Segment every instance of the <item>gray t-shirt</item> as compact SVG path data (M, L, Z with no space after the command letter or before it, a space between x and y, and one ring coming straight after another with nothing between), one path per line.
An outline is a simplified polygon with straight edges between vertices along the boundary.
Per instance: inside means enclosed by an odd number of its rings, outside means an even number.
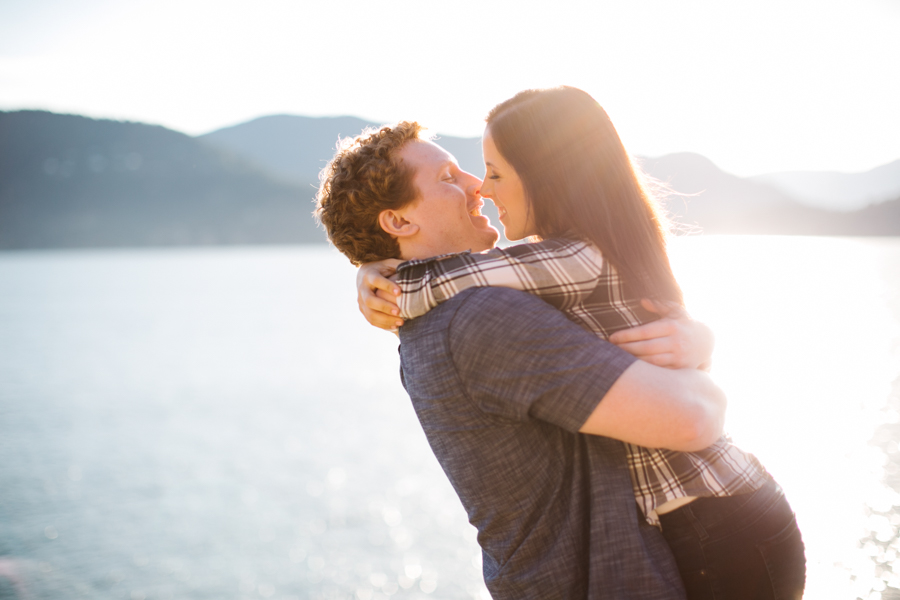
M659 531L645 522L638 512L621 442L577 432L613 383L635 359L564 318L563 314L527 293L501 288L475 288L464 292L425 315L400 328L401 375L428 440L476 529L483 552L484 579L494 599L681 599L684 593L674 560Z

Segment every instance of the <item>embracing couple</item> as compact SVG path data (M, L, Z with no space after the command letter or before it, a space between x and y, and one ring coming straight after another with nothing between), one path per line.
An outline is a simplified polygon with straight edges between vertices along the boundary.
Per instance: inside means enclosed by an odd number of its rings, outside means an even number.
M713 350L708 328L688 318L665 251L665 222L602 107L583 90L564 87L522 92L489 112L483 140L484 180L462 171L452 156L424 137L417 123L404 122L345 141L323 173L316 212L334 245L359 266L360 308L372 324L399 331L402 380L430 444L478 532L485 581L494 599L800 599L805 581L804 547L792 512L780 488L757 460L722 436L726 400L704 371ZM500 236L480 211L484 197L496 203L507 239L530 241L503 249L492 248Z

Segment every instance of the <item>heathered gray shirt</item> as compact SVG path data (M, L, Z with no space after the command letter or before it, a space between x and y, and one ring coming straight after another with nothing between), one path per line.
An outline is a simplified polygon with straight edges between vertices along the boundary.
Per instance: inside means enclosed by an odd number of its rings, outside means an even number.
M475 288L464 292L400 329L401 376L430 444L475 527L482 548L485 580L494 600L531 599L683 599L684 594L675 563L659 531L646 523L637 510L622 443L577 432L611 385L635 359L566 319L564 315L530 294L502 288Z

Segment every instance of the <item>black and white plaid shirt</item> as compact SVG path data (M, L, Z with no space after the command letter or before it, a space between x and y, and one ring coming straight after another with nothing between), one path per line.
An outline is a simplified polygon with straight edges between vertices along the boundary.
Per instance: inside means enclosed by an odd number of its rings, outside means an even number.
M614 332L650 322L659 317L640 307L640 299L629 295L615 270L593 245L580 241L553 239L479 253L467 252L404 262L398 267L397 283L402 291L399 302L400 316L408 320L420 316L467 288L493 286L521 290L538 296L567 315L570 319L606 340ZM648 522L658 524L656 508L678 498L727 496L754 491L762 484L765 470L754 456L737 448L725 436L709 447L698 452L680 452L625 444L635 497Z

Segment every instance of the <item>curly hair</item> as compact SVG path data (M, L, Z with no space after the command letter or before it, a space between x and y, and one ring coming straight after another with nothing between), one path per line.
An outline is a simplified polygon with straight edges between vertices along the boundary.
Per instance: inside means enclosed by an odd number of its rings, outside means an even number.
M413 181L414 170L397 158L398 151L408 142L421 139L422 127L416 122L402 121L393 126L385 126L378 130L368 129L355 138L346 138L340 141L334 158L320 173L320 184L314 214L324 227L332 244L356 265L383 259L400 257L400 248L397 240L382 229L379 223L379 214L383 211L403 208L416 199L418 193Z

